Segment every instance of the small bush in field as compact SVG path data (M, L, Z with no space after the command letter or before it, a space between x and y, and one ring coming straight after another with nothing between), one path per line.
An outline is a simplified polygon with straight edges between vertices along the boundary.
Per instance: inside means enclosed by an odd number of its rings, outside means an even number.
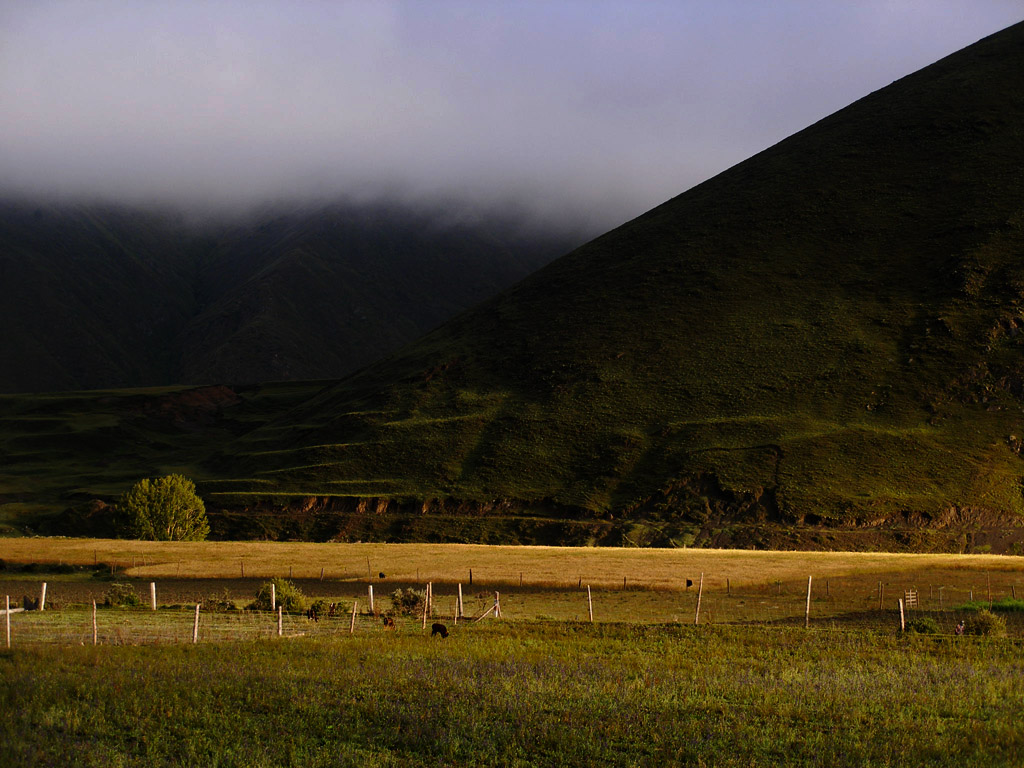
M987 610L983 610L965 620L964 625L964 633L968 635L1000 637L1007 635L1005 619Z
M116 607L133 607L141 605L141 600L131 583L112 583L105 594L103 604L107 606Z
M288 580L280 578L275 578L261 586L254 602L248 606L252 610L275 610L271 603L271 585L274 585L277 605L282 606L284 611L290 613L298 613L306 610L306 599L302 592L295 584Z
M911 620L907 624L907 630L909 633L922 634L939 634L941 630L935 619L931 617L922 617Z
M425 598L425 591L417 590L411 588L403 589L399 588L392 593L391 598L393 609L397 614L408 616L413 616L421 614L423 610Z
M227 612L235 610L236 606L234 601L230 596L229 592L226 587L221 594L212 594L202 599L202 607L204 611L211 612Z

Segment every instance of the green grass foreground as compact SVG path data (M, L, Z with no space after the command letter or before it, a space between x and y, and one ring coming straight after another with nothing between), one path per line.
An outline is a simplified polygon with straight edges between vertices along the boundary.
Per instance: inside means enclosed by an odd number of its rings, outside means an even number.
M1024 750L1019 718L1024 692L1024 662L1014 641L774 628L555 624L544 622L497 622L457 628L446 642L411 633L176 647L63 647L0 652L0 731L5 765L306 765L831 765L1007 765Z

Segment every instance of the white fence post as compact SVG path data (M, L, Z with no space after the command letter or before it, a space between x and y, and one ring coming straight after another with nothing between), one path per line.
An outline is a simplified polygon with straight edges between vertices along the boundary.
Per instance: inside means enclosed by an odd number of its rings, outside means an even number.
M810 575L808 578L806 599L805 614L805 628L809 628L809 617L811 598L812 578Z
M9 650L11 646L10 604L10 599L8 594L5 598L6 606L5 614L6 624L6 646Z
M277 627L278 635L280 638L283 634L283 606L277 606Z
M151 607L152 612L157 610L157 602L156 583L151 581L150 585Z
M39 610L43 611L45 607L45 603L47 588L47 583L42 581L40 598L39 605Z
M368 591L369 609L371 614L375 613L374 612L374 601L373 588L372 584L368 584Z
M594 620L593 615L592 597L590 584L588 584L587 588L588 602L588 607L589 619L592 624Z
M695 613L695 625L699 624L699 617L702 598L703 578L704 575L702 571L700 577L697 598Z
M197 603L195 609L195 613L193 631L193 639L192 641L194 645L198 642L199 622L200 610L200 605L201 604Z
M97 609L96 601L92 600L92 637L94 646L98 644Z
M276 610L278 606L276 600L276 585L271 581L271 606L272 610Z

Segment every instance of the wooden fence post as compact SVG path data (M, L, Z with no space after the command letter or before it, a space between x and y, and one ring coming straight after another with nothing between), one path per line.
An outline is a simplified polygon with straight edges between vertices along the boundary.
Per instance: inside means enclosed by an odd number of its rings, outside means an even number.
M277 606L277 627L278 635L280 638L283 634L283 606Z
M591 588L589 583L587 587L588 603L588 607L589 619L592 624L594 620L593 617L593 610L592 601Z
M1011 585L1011 595L1012 599L1016 600L1015 591L1015 585Z
M425 630L427 621L427 612L428 608L427 597L424 593L423 603L422 622L422 629Z
M428 582L426 590L426 597L427 603L428 615L432 615L433 611L433 605L432 582Z
M879 607L879 611L881 611L883 607L884 585L880 580L878 583L878 593Z
M698 590L695 614L695 625L699 624L699 617L702 597L703 579L703 571L700 576Z
M901 632L905 632L905 624L904 603L903 599L899 599L898 602L899 607L900 619Z
M276 600L276 586L272 581L270 585L271 587L271 604L272 610L276 610L278 606Z
M92 600L92 632L93 646L97 645L98 640L97 613L97 608L96 601Z
M241 578L245 579L244 560L240 560L241 576Z
M729 578L727 578L727 596L731 597L731 582Z
M375 613L374 612L374 604L373 585L369 583L368 587L368 591L369 609L371 614Z
M155 582L151 582L150 585L151 607L152 612L157 610L157 599L156 586Z
M45 603L47 587L47 583L42 581L41 589L39 605L39 610L43 611L45 607Z
M195 609L194 623L193 630L193 639L192 641L195 645L198 641L199 624L200 610L200 605L201 604L197 603Z
M457 612L457 616L461 619L464 615L463 598L462 587L461 582L458 585Z
M501 618L500 603L500 599L499 592L495 591L494 614L494 618Z
M5 596L6 608L5 612L6 628L6 646L9 650L11 646L10 602L9 595Z
M805 628L809 628L809 617L811 598L812 580L812 576L808 576L805 612Z
M320 581L322 582L324 578L324 567L321 568Z
M470 568L469 571L469 586L473 586L473 575L472 568Z
M356 620L358 601L354 599L352 612L351 616L350 631L350 635L354 633Z

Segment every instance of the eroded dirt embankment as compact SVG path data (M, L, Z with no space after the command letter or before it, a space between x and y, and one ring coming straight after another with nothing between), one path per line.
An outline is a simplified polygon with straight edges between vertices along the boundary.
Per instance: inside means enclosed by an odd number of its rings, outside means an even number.
M379 498L306 497L284 504L263 502L247 506L209 508L213 536L225 539L285 539L357 541L407 541L612 546L681 546L773 549L1024 554L1024 520L1013 514L986 509L950 507L935 513L908 512L857 518L843 525L814 519L787 520L778 515L751 515L748 507L741 510L719 509L708 515L686 514L674 519L619 518L543 501L528 504L507 500L482 503L455 500L403 501Z
M716 503L683 512L661 510L658 515L598 513L545 500L526 502L508 499L483 502L449 499L412 500L313 496L291 499L227 505L207 500L212 540L262 540L469 543L580 546L703 547L750 549L1024 554L1024 521L1015 514L981 508L949 507L940 511L861 515L839 523L807 515L796 519L745 501L739 504ZM76 536L110 537L111 507L103 502L97 500L58 516L43 533Z

